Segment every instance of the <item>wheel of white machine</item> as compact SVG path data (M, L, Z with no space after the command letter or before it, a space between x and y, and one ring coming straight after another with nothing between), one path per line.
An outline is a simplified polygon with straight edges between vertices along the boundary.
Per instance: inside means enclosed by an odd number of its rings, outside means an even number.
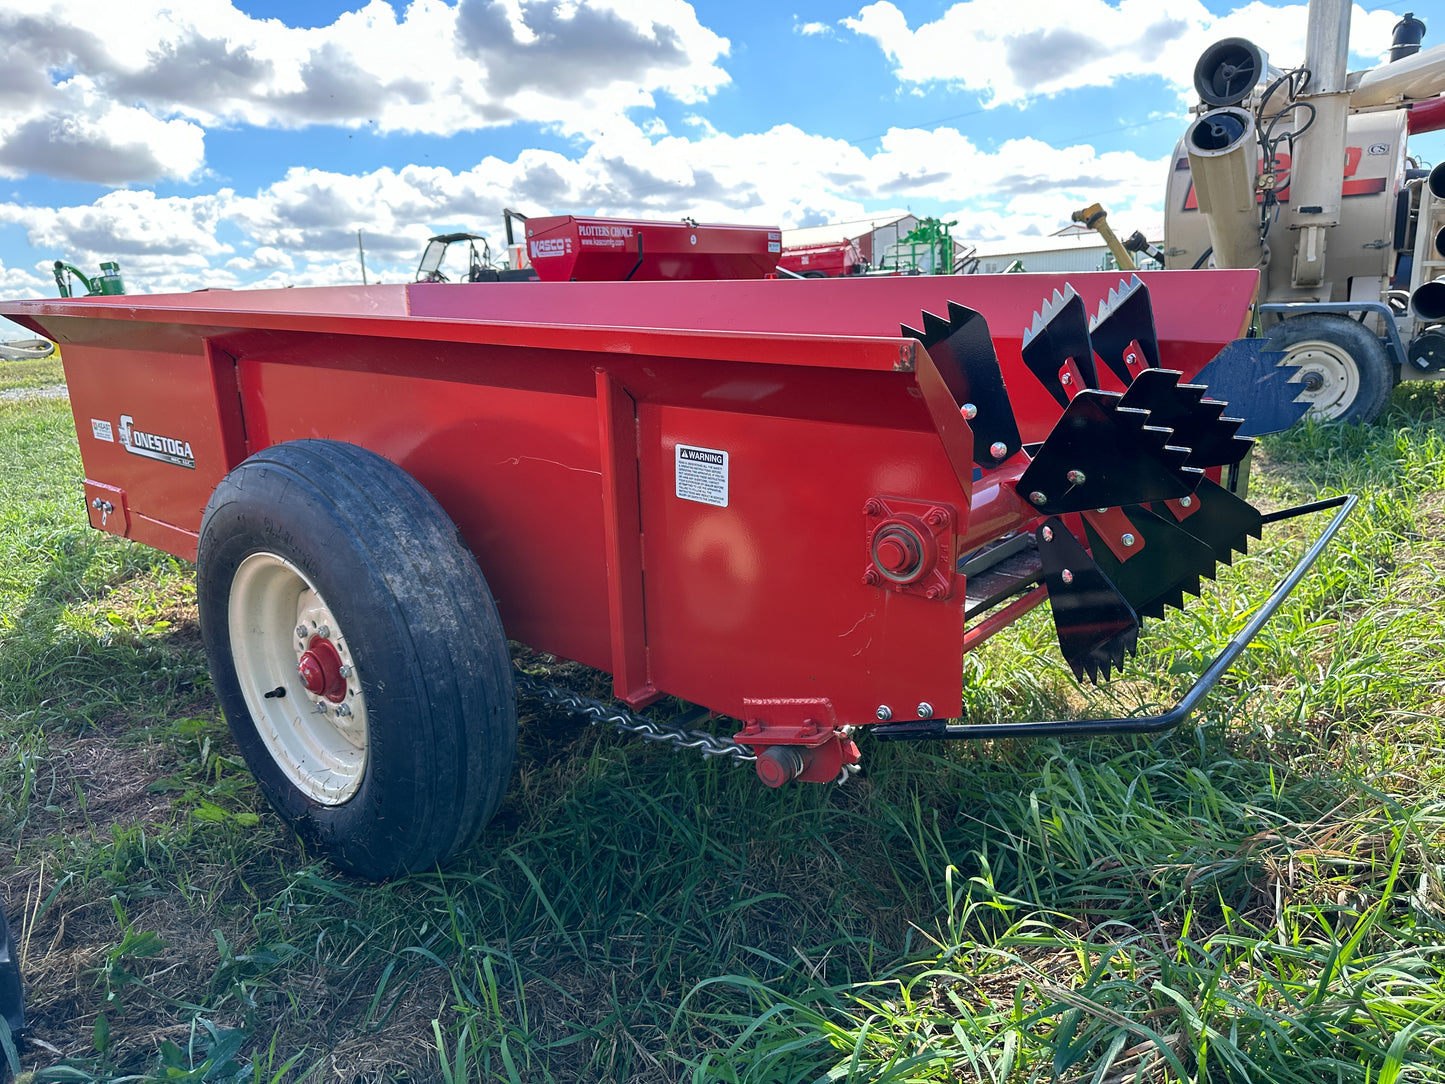
M397 465L365 449L333 441L305 440L276 445L246 460L217 487L207 507L200 532L197 579L201 626L215 688L235 739L268 800L295 829L351 874L375 879L434 866L468 844L499 806L516 752L516 712L509 654L492 597L475 561L437 501Z
M1302 370L1293 380L1303 388L1297 401L1307 401L1312 404L1308 416L1319 422L1370 423L1381 413L1398 378L1383 344L1366 326L1344 315L1329 313L1309 313L1281 321L1266 331L1267 349L1286 352L1284 363Z

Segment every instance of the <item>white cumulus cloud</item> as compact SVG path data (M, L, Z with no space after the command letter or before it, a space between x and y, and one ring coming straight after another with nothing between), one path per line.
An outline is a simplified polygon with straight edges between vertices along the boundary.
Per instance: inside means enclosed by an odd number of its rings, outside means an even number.
M658 93L692 104L704 100L729 80L719 63L730 43L701 24L686 0L415 0L401 11L385 0L373 0L322 28L298 28L246 15L226 0L125 0L9 0L0 7L0 175L40 174L117 184L160 178L191 178L202 165L203 128L225 123L284 128L374 125L377 131L447 135L525 120L572 133L596 133L626 109L654 105Z
M1194 63L1206 46L1224 37L1244 36L1265 46L1275 66L1291 67L1303 60L1307 8L1303 4L1274 8L1257 0L1218 17L1196 0L1037 0L1022 19L1016 0L963 0L947 8L937 19L911 26L905 13L890 0L877 0L842 22L846 28L875 41L894 67L895 75L903 85L950 84L981 94L988 105L1021 104L1030 99L1085 87L1106 87L1126 78L1152 74L1186 93L1191 88ZM1388 47L1396 15L1384 11L1368 12L1356 5L1352 15L1351 50L1372 66Z
M594 144L575 157L532 148L509 160L489 156L465 171L415 165L358 174L299 167L250 196L226 190L207 196L159 198L148 192L113 192L86 206L42 207L0 203L0 221L23 225L33 246L63 254L83 268L116 258L136 292L238 285L324 284L359 281L357 230L361 231L370 278L393 282L410 280L428 235L464 230L488 235L494 257L503 255L502 208L511 206L529 214L572 213L742 223L791 227L860 217L880 204L927 200L952 209L958 239L977 241L1059 229L1071 208L1102 198L1120 229L1157 229L1165 163L1125 152L1098 153L1086 144L1058 147L1024 137L986 150L955 129L890 129L874 152L785 125L739 136L712 132L655 138L624 122L605 144ZM241 239L223 244L217 234Z

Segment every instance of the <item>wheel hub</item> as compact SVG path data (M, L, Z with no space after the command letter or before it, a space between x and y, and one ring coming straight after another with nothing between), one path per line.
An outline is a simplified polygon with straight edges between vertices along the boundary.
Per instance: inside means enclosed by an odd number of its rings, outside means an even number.
M307 798L320 804L337 805L354 797L363 782L368 758L368 716L362 684L343 630L327 603L299 568L278 555L261 552L247 557L236 570L231 589L229 623L236 675L259 736L276 765Z
M1309 416L1321 421L1335 420L1347 412L1361 392L1360 375L1353 359L1342 346L1322 340L1310 340L1292 345L1285 359L1286 363L1299 367L1301 371L1295 379L1302 390L1300 395L1312 403Z
M333 703L340 703L346 698L348 690L341 657L334 644L327 638L316 636L311 638L308 648L302 654L298 662L298 673L307 691L315 696L323 696Z

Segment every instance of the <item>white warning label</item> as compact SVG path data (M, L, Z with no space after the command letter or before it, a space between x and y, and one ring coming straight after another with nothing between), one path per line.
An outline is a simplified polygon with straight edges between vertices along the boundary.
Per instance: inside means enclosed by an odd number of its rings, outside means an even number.
M728 507L729 493L729 452L679 444L675 448L675 476L676 494L678 498L724 508Z

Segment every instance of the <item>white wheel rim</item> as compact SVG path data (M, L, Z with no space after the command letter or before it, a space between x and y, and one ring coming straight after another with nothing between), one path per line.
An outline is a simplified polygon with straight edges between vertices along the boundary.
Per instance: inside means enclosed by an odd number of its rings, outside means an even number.
M274 762L306 797L321 804L338 805L353 797L362 783L368 756L367 712L358 674L345 637L323 598L302 572L285 559L270 553L254 553L241 562L231 584L228 618L232 656L240 688L257 731ZM316 674L318 655L326 662L324 672L330 683L322 693L311 690L302 674L303 655L310 654L309 673Z
M1319 340L1312 340L1296 344L1290 348L1283 363L1300 367L1300 371L1289 380L1304 387L1294 401L1311 403L1308 416L1318 421L1328 421L1340 418L1350 409L1360 392L1359 369L1350 353L1336 344Z

